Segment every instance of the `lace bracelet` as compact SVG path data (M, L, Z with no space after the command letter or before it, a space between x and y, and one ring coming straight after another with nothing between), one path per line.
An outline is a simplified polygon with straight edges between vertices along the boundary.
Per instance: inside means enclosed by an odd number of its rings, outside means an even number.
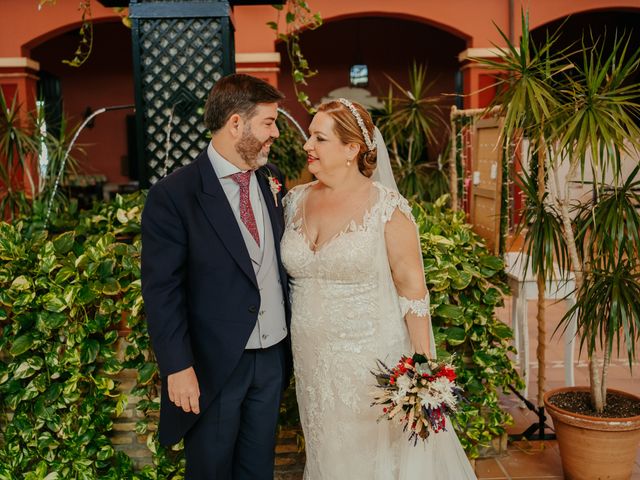
M399 299L402 316L404 316L410 312L420 317L424 317L428 315L430 306L429 293L427 292L424 298L415 300L411 300L403 296L399 296Z

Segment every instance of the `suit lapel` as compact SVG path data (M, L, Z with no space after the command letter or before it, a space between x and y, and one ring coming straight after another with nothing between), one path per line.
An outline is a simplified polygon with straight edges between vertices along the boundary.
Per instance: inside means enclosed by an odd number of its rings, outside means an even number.
M288 277L281 260L280 243L284 230L284 218L282 208L282 195L278 195L278 206L276 207L273 195L271 191L268 179L269 176L274 176L269 167L265 166L257 170L256 174L267 208L272 227L273 233L274 247L276 252L281 282L284 298L288 298Z
M197 190L197 197L201 207L210 224L221 240L225 247L244 273L248 276L257 288L257 282L253 266L243 237L235 217L220 183L210 162L206 150L196 159L202 180L202 190Z
M256 171L256 176L266 204L274 235L274 239L278 245L282 234L283 226L282 212L281 211L282 206L280 197L277 208L275 205L274 197L269 185L268 177L273 176L268 167L262 167Z

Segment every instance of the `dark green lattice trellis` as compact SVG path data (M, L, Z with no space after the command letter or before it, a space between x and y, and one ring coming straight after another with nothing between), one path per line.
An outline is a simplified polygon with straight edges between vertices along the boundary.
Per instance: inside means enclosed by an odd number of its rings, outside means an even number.
M206 131L198 110L204 103L211 88L218 79L234 70L234 48L229 3L225 1L140 1L131 3L130 14L132 21L134 72L135 71L138 148L142 186L149 186L180 166L190 163L207 144Z

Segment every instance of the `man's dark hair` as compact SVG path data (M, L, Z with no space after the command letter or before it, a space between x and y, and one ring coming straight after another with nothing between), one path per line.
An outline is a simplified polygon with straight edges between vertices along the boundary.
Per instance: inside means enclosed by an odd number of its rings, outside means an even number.
M238 114L245 120L252 118L259 103L277 103L284 99L284 94L265 81L249 75L241 74L232 74L221 79L215 84L210 93L205 106L204 117L204 123L208 130L214 133L223 127L233 114Z

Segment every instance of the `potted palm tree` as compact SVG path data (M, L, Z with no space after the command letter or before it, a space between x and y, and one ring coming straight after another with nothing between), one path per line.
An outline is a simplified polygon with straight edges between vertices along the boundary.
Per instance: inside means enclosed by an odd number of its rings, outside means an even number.
M563 49L556 48L559 33L551 35L539 46L531 42L527 15L522 13L522 35L518 48L503 35L507 47L499 49L498 60L477 60L490 68L502 70L506 75L498 80L500 91L493 104L504 117L504 141L521 136L528 138L530 166L519 178L526 205L522 216L524 229L524 251L538 279L540 303L542 307L545 283L554 275L553 263L558 262L561 271L574 276L576 287L576 304L562 319L558 327L562 332L575 318L581 352L586 352L589 362L590 386L544 391L544 372L539 379L538 401L552 416L560 448L565 476L570 479L593 478L630 479L640 437L640 397L607 388L607 369L614 353L626 353L630 366L637 357L635 344L640 338L640 254L639 167L627 168L629 164L637 164L640 145L640 85L632 80L640 65L640 52L629 48L629 35L616 36L609 42L586 34L579 45ZM577 199L570 196L570 180L575 178L591 189L591 195ZM538 318L539 330L544 335L544 318Z

